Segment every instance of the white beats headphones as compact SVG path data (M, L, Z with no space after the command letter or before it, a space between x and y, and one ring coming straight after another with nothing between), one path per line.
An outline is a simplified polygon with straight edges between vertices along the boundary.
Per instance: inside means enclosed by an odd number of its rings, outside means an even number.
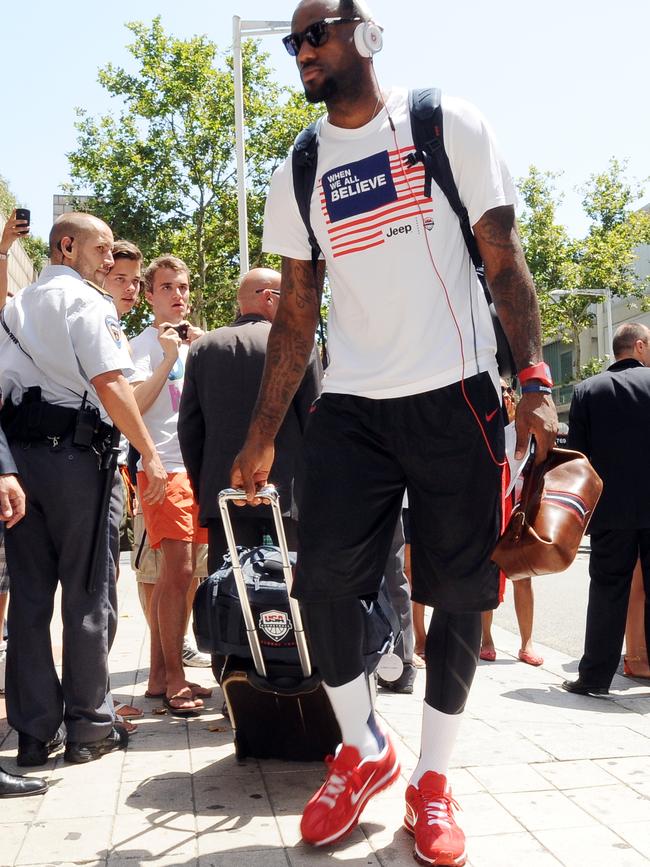
M370 20L359 23L354 31L354 43L357 50L360 55L365 58L370 58L382 49L383 43L383 39L382 28L374 22Z

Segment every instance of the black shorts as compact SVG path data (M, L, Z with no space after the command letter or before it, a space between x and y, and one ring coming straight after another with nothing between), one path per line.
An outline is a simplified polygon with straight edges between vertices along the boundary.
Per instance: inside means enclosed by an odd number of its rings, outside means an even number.
M323 394L311 415L305 437L306 472L298 531L299 555L293 594L300 599L311 601L367 595L377 591L406 488L409 500L413 600L449 611L484 611L498 606L499 568L489 559L501 529L501 469L489 454L486 438L497 461L503 461L504 439L500 402L489 374L483 373L465 381L465 392L481 422L482 431L457 383L430 392L399 398L378 400L339 394Z

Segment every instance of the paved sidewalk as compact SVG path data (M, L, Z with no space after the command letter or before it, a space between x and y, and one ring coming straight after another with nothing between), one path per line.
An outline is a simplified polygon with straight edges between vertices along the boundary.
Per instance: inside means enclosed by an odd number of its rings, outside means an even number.
M46 796L0 801L0 865L177 865L181 867L299 867L340 862L350 865L413 865L411 839L401 828L405 784L417 757L424 676L420 671L414 697L380 694L376 706L395 736L404 767L401 781L369 803L355 832L331 851L309 849L299 841L298 824L301 808L321 780L321 766L250 760L240 765L235 759L229 725L221 715L222 697L217 687L199 719L183 720L156 713L160 702L144 698L147 658L146 633L130 568L124 560L120 582L121 617L112 662L114 696L146 709L127 750L83 766L63 765L62 752L51 759L43 773L51 784ZM455 755L451 783L463 809L458 816L468 836L469 863L475 867L548 867L559 864L574 867L650 865L650 688L617 676L612 698L580 698L559 690L560 681L576 670L576 662L540 645L546 664L537 670L516 661L517 638L496 625L493 632L499 653L496 663L480 664ZM0 701L0 761L7 770L15 771L16 736L7 729ZM192 669L192 677L211 686L210 670Z

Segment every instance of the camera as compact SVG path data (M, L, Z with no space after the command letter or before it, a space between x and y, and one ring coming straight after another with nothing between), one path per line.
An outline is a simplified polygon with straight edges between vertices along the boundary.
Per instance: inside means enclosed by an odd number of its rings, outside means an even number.
M176 332L179 336L182 341L187 340L189 324L187 323L181 323L181 324L173 326L172 327Z

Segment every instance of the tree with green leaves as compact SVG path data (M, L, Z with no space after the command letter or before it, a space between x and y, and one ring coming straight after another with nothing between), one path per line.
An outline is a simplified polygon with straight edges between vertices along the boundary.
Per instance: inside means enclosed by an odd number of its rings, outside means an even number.
M556 212L561 199L555 187L556 174L541 171L533 166L518 184L524 207L519 219L519 228L526 257L537 287L545 339L559 339L573 345L574 377L579 378L583 369L580 352L580 334L593 323L592 305L605 290L622 297L644 296L650 286L650 278L641 278L635 269L636 250L641 245L650 243L650 213L633 209L633 205L643 194L642 188L625 177L626 164L612 158L605 171L591 176L583 189L583 206L590 222L586 236L581 239L571 238L565 228L557 222ZM593 296L570 293L590 291Z
M212 328L233 318L239 263L232 58L218 53L216 45L203 35L181 40L165 32L158 17L149 24L134 21L126 25L135 38L127 47L136 65L134 72L109 64L99 71L99 82L121 104L117 112L97 119L78 109L78 145L69 155L71 178L70 192L92 194L91 210L110 224L116 236L128 238L140 244L146 259L170 251L184 259L191 270L195 321ZM245 106L250 259L253 264L262 263L261 240L265 195L271 173L287 153L297 133L313 119L316 110L307 105L300 94L275 84L266 54L251 39L242 45ZM137 329L137 319L129 324Z

